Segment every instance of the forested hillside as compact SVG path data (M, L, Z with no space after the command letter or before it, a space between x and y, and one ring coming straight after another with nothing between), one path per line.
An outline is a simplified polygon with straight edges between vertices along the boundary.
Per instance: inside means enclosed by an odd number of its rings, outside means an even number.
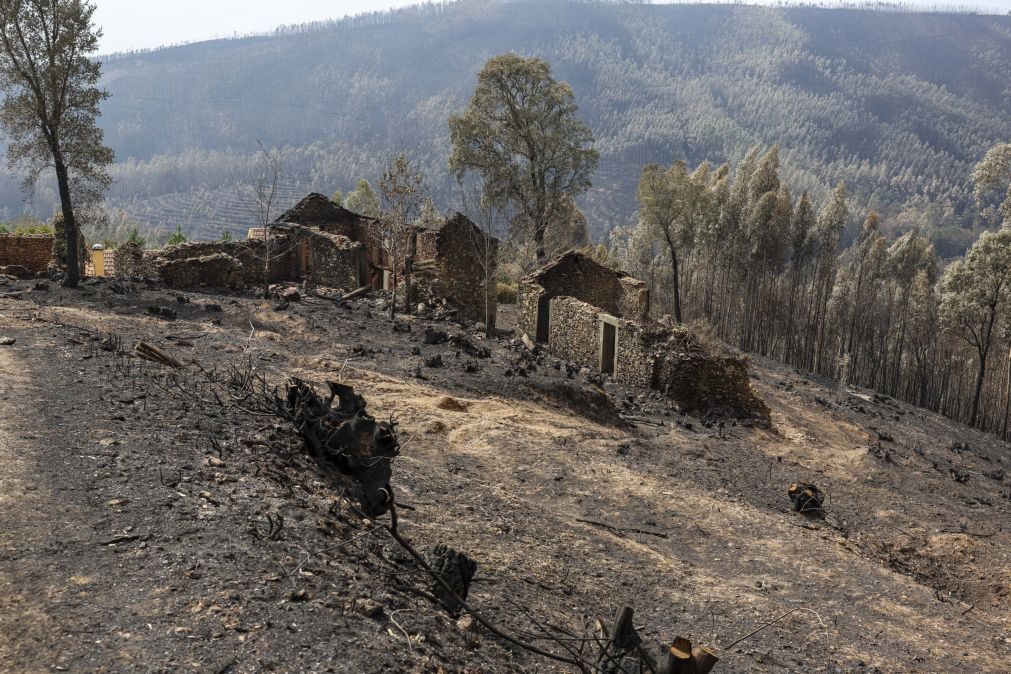
M240 232L253 218L235 185L249 180L258 145L287 148L286 202L311 191L349 190L361 176L374 180L389 153L404 148L420 162L439 206L450 209L456 201L446 163L449 152L447 117L465 107L479 69L489 57L509 50L546 59L574 88L581 115L594 131L601 158L594 188L582 201L594 237L634 219L636 182L645 163L739 161L750 146L779 144L783 176L797 193L806 189L819 204L845 179L854 215L872 207L881 214L882 230L890 236L920 224L944 256L960 254L985 225L971 199L971 168L991 146L1011 136L1011 17L745 6L685 6L546 1L466 0L361 17L330 24L286 28L271 36L215 41L105 59L104 82L110 93L101 122L118 160L109 204L125 209L138 223L215 237L226 227ZM0 189L0 203L10 218L24 207L14 179L6 179ZM46 218L57 201L48 184L41 185L31 207Z

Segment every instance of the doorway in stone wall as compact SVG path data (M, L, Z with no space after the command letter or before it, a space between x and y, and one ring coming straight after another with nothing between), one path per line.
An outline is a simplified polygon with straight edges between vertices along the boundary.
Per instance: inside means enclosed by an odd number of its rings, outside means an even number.
M313 273L311 251L309 242L303 239L298 242L298 249L297 254L299 262L299 272L296 277L311 277Z
M539 343L547 343L549 338L550 316L550 297L543 295L538 298L536 333L535 341Z
M602 374L614 374L616 367L616 352L617 330L616 326L606 321L601 321L600 349L600 363L599 368Z

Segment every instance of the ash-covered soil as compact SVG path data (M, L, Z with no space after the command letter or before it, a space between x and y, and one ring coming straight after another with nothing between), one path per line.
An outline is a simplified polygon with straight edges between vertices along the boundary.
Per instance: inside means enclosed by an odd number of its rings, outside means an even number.
M432 602L432 583L382 526L357 514L339 479L320 472L286 422L200 396L201 369L251 368L279 387L292 375L319 384L336 379L354 386L377 418L397 420L403 449L392 470L401 532L420 551L448 544L479 563L467 602L506 633L561 655L592 651L595 619L609 623L617 607L631 605L649 650L680 635L715 649L721 659L716 672L1005 672L1011 657L1011 451L1006 444L910 406L863 391L843 391L767 360L754 361L754 386L773 411L770 429L684 416L663 400L611 384L527 351L509 336L491 340L446 321L402 317L395 332L380 297L340 304L309 296L287 304L244 296L185 293L97 280L76 291L7 280L0 288L0 336L17 339L0 351L0 670L14 672L546 672L573 669L516 647ZM827 496L823 518L794 513L786 492L792 482L814 482ZM166 368L130 355L142 339L184 362L182 369ZM174 320L150 314L150 305L169 308ZM488 348L490 356L468 355L469 345ZM732 649L734 641L776 620Z

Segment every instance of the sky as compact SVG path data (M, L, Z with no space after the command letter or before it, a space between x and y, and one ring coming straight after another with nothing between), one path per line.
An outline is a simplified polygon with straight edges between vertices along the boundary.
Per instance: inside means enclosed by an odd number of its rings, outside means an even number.
M416 4L418 0L150 0L149 0L92 0L96 5L95 23L105 31L99 52L106 53L152 48L160 46L269 31L280 25L335 18L394 7ZM908 3L929 7L938 4L959 4L1011 12L1011 0L903 0ZM761 0L749 0L758 4Z
M268 31L280 25L322 20L418 3L415 0L92 0L96 6L94 22L104 30L99 52L107 53L146 48Z

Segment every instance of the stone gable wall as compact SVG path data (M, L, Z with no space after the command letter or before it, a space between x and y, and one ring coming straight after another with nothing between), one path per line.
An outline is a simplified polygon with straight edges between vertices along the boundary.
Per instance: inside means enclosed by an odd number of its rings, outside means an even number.
M493 329L497 319L497 265L498 243L494 238L486 242L491 248L489 259L491 266L488 275L491 282L486 284L484 264L485 252L479 244L486 237L470 220L460 214L449 219L439 231L436 238L437 252L438 276L443 295L458 309L458 317L475 322L487 322Z
M0 234L0 267L15 266L21 267L32 273L39 273L46 272L52 255L54 240L54 235L36 234Z
M600 325L599 310L590 304L571 297L555 297L550 302L551 317L548 340L549 349L555 357L594 369L599 368L600 346Z
M616 317L639 322L647 319L649 308L649 293L645 283L601 265L587 256L572 250L557 257L539 272L526 278L521 282L520 317L520 329L533 338L536 333L538 305L542 296L550 298L562 296L573 297L596 307L605 313Z

